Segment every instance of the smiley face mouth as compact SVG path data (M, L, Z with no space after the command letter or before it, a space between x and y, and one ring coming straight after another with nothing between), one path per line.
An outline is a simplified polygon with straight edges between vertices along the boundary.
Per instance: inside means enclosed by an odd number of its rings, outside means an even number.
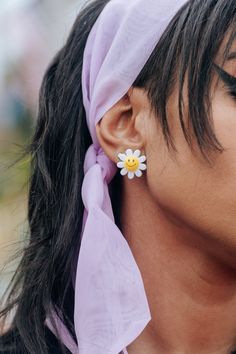
M135 162L133 165L127 163L127 164L129 167L133 167L137 165L136 164Z

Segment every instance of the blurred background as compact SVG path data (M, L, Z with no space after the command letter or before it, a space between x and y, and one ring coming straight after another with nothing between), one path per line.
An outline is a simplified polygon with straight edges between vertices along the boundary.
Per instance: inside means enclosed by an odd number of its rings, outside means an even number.
M66 39L69 31L80 8L84 1L80 0L0 0L0 7L0 295L2 294L18 260L14 260L7 267L3 267L6 261L21 245L27 230L27 198L29 170L29 162L27 158L9 169L5 169L20 156L21 146L28 143L32 134L36 118L38 95L39 89L43 74L49 62L58 49L62 46Z

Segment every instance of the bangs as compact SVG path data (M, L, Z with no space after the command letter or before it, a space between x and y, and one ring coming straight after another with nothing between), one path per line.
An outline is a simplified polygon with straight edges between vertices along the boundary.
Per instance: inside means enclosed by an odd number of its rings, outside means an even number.
M196 140L200 150L205 159L209 162L207 153L211 150L221 152L225 151L216 137L213 126L211 101L209 93L215 72L214 62L223 45L221 64L223 65L227 59L236 36L236 4L235 0L199 0L193 0L186 3L177 13L168 26L143 69L132 86L143 87L147 91L152 110L161 124L163 133L168 149L177 152L168 122L166 106L174 88L178 87L178 93L179 97L178 104L180 124L185 138L190 148L192 148L192 137ZM187 104L185 108L183 97L183 88L185 80L187 84ZM187 128L183 112L187 112Z

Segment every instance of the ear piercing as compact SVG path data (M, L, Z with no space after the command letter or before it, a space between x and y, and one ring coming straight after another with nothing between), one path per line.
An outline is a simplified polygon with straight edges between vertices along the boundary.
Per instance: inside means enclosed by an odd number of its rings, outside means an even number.
M121 169L120 174L124 177L127 173L129 179L133 179L135 177L133 176L141 177L142 175L142 171L146 170L146 164L143 162L147 160L145 155L139 156L141 155L141 151L139 150L135 150L134 153L132 149L128 149L123 153L118 153L118 158L121 160L117 163L117 167Z

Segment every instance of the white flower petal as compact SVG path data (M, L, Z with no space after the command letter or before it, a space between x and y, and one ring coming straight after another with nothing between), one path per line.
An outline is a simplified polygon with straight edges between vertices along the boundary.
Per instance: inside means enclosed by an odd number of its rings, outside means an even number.
M125 161L126 157L126 155L122 153L119 153L118 156L120 160Z
M146 168L146 164L142 163L139 165L139 169L142 170L146 170L147 166Z
M129 179L133 179L134 177L134 173L132 172L128 172L128 177Z
M125 162L121 161L117 163L117 167L122 168L124 167L124 163Z
M127 149L126 151L126 155L129 156L133 155L133 153L132 149Z
M138 169L139 170L135 171L135 174L137 177L141 177L142 175L142 171Z
M144 162L145 160L146 162L146 156L143 155L140 157L139 158L140 163Z
M121 175L123 176L127 174L128 172L126 168L123 168L120 172Z
M133 155L137 157L139 157L141 153L141 151L137 149L138 150L135 150Z

